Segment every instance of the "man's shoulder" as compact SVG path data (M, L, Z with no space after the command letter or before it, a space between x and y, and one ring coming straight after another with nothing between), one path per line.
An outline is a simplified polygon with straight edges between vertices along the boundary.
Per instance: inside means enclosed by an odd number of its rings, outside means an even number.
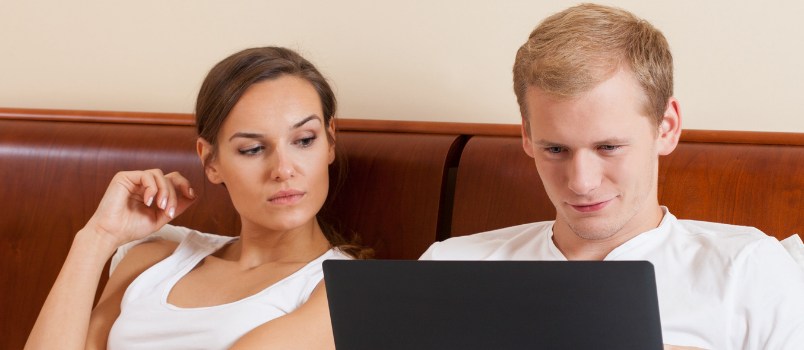
M678 224L687 232L694 235L702 235L723 238L730 238L743 237L747 239L756 239L766 237L768 236L760 230L754 227L704 221L690 220L677 220Z
M754 227L693 220L678 220L678 224L674 229L674 236L689 242L695 242L711 254L719 254L733 259L739 256L751 256L758 251L764 251L760 247L769 247L776 251L783 251L782 247L778 240Z
M697 240L715 242L719 244L730 243L742 246L748 244L770 238L772 238L760 230L754 227L704 221L690 220L678 220L676 230L680 230L684 235Z
M464 236L454 237L433 244L422 257L422 259L450 260L455 259L480 260L490 258L502 249L508 249L509 245L515 249L522 248L529 245L539 245L548 239L554 221L545 221L512 226ZM509 256L512 253L504 253Z
M542 230L551 228L554 222L555 221L543 221L541 222L534 222L500 228L482 232L475 233L463 236L459 236L450 238L448 240L474 239L478 240L483 239L493 239L510 237L526 232L530 232L536 230Z

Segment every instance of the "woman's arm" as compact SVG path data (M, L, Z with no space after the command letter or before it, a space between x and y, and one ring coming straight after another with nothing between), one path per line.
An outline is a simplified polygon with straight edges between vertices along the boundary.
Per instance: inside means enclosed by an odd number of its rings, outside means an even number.
M241 349L301 349L305 350L326 349L335 349L324 282L322 280L314 290L307 302L291 313L265 323L246 334L233 345L231 349L236 350Z
M98 283L105 263L116 247L115 244L97 233L82 228L75 237L73 243L63 266L42 308L24 349L84 349L91 310Z
M85 227L76 234L66 260L42 308L26 344L26 349L85 349L93 301L104 265L116 248L125 243L145 236L157 230L183 211L191 204L194 197L187 180L177 173L166 175L156 169L147 171L122 172L115 175L96 211ZM178 190L182 195L177 195Z
M122 259L117 268L111 275L99 299L98 303L92 311L88 328L86 349L105 349L107 344L109 334L114 323L120 314L122 299L129 285L143 272L155 264L171 255L178 245L176 241L162 240L156 240L141 243L131 248L128 254Z

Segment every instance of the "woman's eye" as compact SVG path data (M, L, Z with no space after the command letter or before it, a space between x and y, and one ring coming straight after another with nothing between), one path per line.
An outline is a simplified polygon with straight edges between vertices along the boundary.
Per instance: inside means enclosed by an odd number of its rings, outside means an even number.
M300 139L296 141L296 144L301 147L304 148L308 147L312 145L316 138L315 136L310 136L312 137L307 137Z
M263 146L256 146L247 148L241 149L239 149L238 152L243 155L255 155L260 153L266 148Z

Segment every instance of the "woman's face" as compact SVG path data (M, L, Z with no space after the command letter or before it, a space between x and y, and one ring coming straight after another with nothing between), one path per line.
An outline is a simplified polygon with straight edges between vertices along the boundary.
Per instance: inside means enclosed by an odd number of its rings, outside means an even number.
M311 223L322 206L327 196L329 183L328 166L334 159L334 146L328 142L327 132L332 132L331 125L325 125L321 104L317 92L309 82L293 75L283 75L276 79L260 82L249 87L232 110L222 126L218 136L217 152L206 165L206 173L211 182L225 184L234 205L241 217L244 230L288 231ZM200 138L199 151L203 159L211 150L210 145Z

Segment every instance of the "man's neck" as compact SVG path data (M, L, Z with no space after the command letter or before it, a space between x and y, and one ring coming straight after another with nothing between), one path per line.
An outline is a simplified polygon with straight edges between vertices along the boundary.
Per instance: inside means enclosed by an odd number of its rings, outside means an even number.
M603 260L614 250L626 242L641 234L658 227L662 220L664 213L659 204L647 211L636 215L621 228L608 237L597 239L590 239L584 238L574 232L570 226L560 218L557 218L553 227L553 233L552 240L561 253L569 260Z

